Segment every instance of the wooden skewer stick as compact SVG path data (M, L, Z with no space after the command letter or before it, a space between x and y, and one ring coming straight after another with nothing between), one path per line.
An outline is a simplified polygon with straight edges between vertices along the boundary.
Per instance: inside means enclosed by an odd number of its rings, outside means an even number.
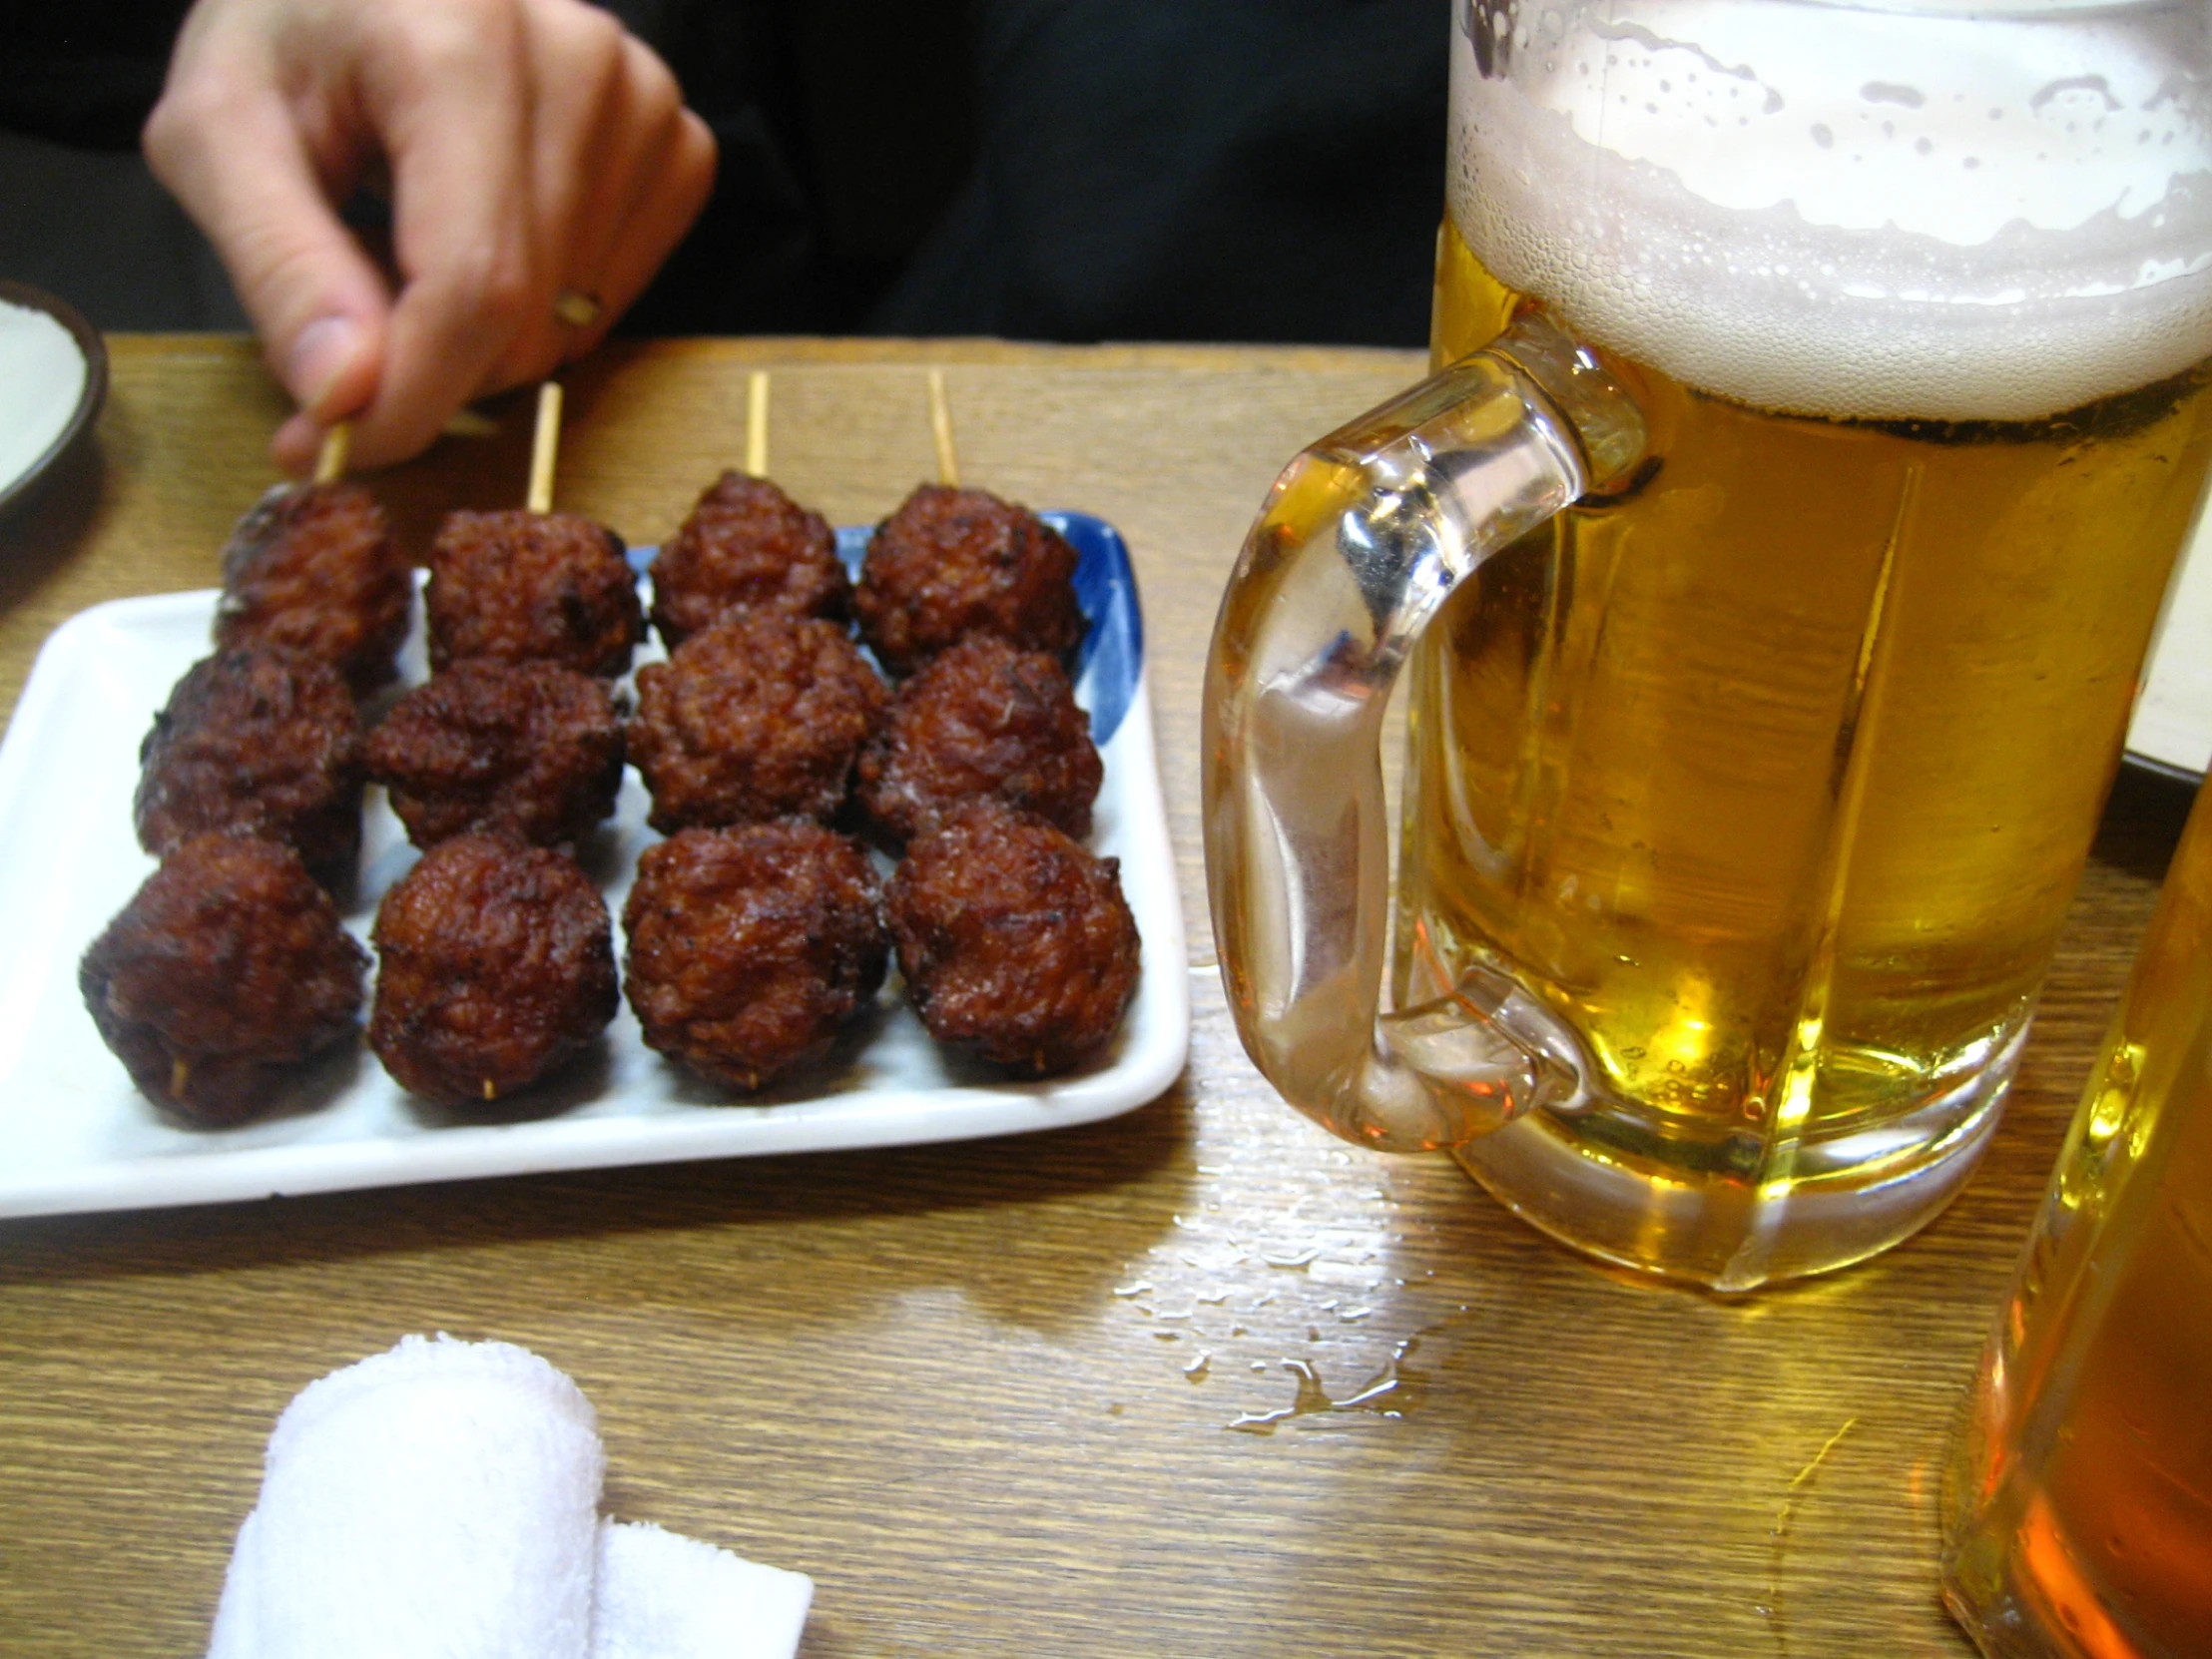
M749 377L745 471L754 477L765 478L768 473L768 438L770 395L770 374L764 370L754 370Z
M957 459L942 373L938 368L931 368L926 372L931 425L935 444L939 482L948 487L959 487L959 477Z
M349 454L351 431L351 421L340 420L327 429L319 448L312 475L312 483L317 486L335 483L346 470Z
M562 406L562 389L558 381L548 380L541 385L537 405L526 507L532 513L542 514L551 513Z

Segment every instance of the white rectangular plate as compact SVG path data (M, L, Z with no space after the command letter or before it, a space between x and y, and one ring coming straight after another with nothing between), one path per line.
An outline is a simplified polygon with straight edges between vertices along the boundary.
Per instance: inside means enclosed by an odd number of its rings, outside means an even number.
M2128 735L2127 748L2130 758L2163 770L2199 778L2212 768L2212 505L2207 505L2169 591Z
M76 986L78 958L155 865L136 843L131 809L140 740L178 677L209 650L212 592L116 601L72 618L44 646L0 751L0 910L9 934L0 970L0 1216L132 1208L564 1169L959 1139L1067 1126L1114 1115L1158 1096L1182 1070L1189 1037L1187 969L1176 874L1159 787L1149 697L1140 674L1128 676L1126 712L1102 750L1105 775L1090 845L1115 858L1142 937L1143 967L1137 998L1112 1049L1081 1073L1039 1081L1010 1080L941 1052L892 989L831 1066L807 1077L805 1094L770 1095L766 1104L727 1103L696 1078L646 1049L627 1005L580 1076L513 1100L494 1123L438 1111L398 1089L364 1049L316 1067L276 1116L235 1130L193 1129L160 1114L135 1090L96 1032ZM629 772L614 821L583 852L618 920L638 853L650 842L644 790ZM346 922L364 940L377 900L414 858L379 790L369 790L360 883ZM1077 687L1086 708L1100 665L1095 660ZM419 637L405 658L410 681L422 675Z

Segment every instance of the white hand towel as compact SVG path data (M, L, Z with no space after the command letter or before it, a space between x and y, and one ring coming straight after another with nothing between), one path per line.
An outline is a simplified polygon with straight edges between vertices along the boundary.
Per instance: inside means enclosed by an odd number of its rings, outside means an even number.
M566 1376L525 1349L468 1342L407 1337L394 1349L308 1384L282 1413L270 1439L260 1500L240 1530L211 1636L209 1659L791 1659L812 1598L812 1580L652 1526L597 1520L604 1456L591 1405Z
M589 1649L603 1452L590 1402L560 1371L520 1347L408 1337L396 1348L311 1383L284 1410L270 1440L260 1501L242 1528L212 1634L208 1659L586 1659Z
M714 1546L648 1523L602 1522L592 1659L788 1659L797 1646L814 1591L809 1576L753 1562Z

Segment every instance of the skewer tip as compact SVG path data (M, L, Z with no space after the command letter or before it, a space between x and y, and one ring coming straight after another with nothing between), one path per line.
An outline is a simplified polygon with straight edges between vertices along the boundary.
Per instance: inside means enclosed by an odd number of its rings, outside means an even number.
M347 468L351 436L351 421L341 420L329 427L323 436L314 466L311 480L314 485L327 485L338 480Z
M768 441L770 378L768 371L756 370L749 375L745 471L755 477L766 477L768 473Z
M538 395L526 508L533 514L551 513L562 406L562 388L558 381L549 379L541 384Z
M939 482L948 487L958 487L960 482L957 459L942 372L939 368L932 367L926 372L930 418L935 444Z

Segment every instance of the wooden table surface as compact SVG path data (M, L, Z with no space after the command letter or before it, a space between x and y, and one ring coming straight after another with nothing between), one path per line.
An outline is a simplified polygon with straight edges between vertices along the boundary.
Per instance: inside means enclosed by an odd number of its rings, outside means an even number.
M1190 348L1066 349L777 341L665 342L613 350L573 375L560 500L646 542L668 535L703 482L741 454L747 369L775 370L771 470L836 522L872 521L932 468L923 367L943 365L966 478L1031 503L1091 510L1124 530L1137 565L1190 947L1194 1019L1188 1070L1158 1103L1085 1129L977 1143L508 1179L188 1209L0 1223L0 1652L180 1656L201 1652L235 1528L251 1506L273 1417L306 1382L420 1331L523 1343L571 1373L597 1405L610 1458L606 1505L815 1576L806 1655L1963 1655L1936 1599L1936 1495L1949 1420L2119 986L2187 801L2178 786L2123 776L2072 918L2003 1131L1966 1194L1922 1237L1860 1270L1735 1301L1630 1282L1554 1248L1504 1215L1442 1158L1391 1160L1338 1145L1279 1103L1238 1048L1212 964L1196 821L1198 696L1215 601L1234 549L1274 470L1305 441L1412 376L1417 358L1384 352ZM68 614L118 594L210 586L228 525L264 485L277 398L240 341L120 337L97 455L0 530L0 707L11 708L39 641ZM511 504L523 486L526 411L510 402L498 437L457 439L374 482L410 536L451 507Z

